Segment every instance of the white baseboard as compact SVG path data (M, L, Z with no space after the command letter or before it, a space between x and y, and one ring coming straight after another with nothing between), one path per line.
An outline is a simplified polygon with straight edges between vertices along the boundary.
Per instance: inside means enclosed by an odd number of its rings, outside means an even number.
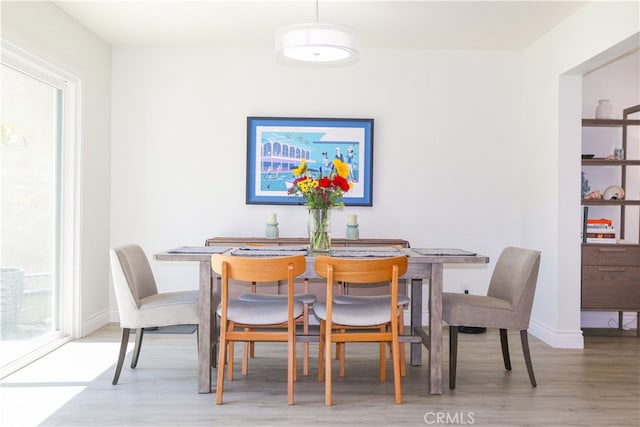
M120 321L119 317L119 313L117 309L118 308L113 308L109 310L109 322L112 323L118 323L118 325Z
M547 326L532 319L528 331L532 335L554 348L577 349L584 349L584 342L582 330L564 330L564 331L552 329Z
M105 310L95 314L88 319L82 322L81 329L81 336L83 337L95 331L109 323L109 310Z

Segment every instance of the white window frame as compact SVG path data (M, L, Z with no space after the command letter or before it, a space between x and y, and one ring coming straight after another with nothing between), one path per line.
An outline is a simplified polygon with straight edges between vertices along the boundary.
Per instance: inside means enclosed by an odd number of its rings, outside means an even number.
M19 363L29 363L71 339L81 337L81 289L80 285L81 269L80 263L81 245L81 180L82 176L81 159L81 83L79 78L44 60L24 49L6 40L2 40L1 60L3 64L39 80L60 90L62 111L60 136L61 140L60 154L60 231L58 268L60 284L59 332L55 342L42 343L44 345Z

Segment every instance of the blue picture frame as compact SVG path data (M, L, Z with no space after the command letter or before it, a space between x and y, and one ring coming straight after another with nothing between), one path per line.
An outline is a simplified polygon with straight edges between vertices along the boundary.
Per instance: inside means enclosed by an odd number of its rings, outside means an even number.
M303 204L299 197L287 194L293 180L292 170L299 166L301 159L305 158L308 168L313 172L324 173L323 168L329 167L333 158L339 158L349 165L350 171L349 180L353 182L353 186L342 200L346 206L372 206L373 166L373 119L251 117L247 117L247 147L246 204L299 205Z

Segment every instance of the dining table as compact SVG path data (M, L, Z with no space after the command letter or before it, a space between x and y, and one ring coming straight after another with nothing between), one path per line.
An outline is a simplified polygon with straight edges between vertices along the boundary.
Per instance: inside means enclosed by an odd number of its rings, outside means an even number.
M454 248L395 248L398 253L408 257L408 271L400 278L410 280L410 331L399 338L401 342L410 343L410 365L418 366L422 364L422 345L429 351L428 364L428 393L433 394L442 394L442 359L443 323L442 316L443 266L449 264L485 264L489 262L489 257L470 251ZM183 261L199 263L198 348L198 393L212 393L212 363L213 345L217 343L217 322L212 310L219 304L219 278L211 267L211 257L213 253L233 254L240 248L227 246L183 246L154 254L154 259L158 261ZM305 251L307 265L306 272L297 277L303 279L320 279L314 268L315 255ZM428 286L428 325L423 325L423 286ZM371 248L373 255L362 253L368 248L358 247L352 249L355 256L375 256L379 248ZM297 336L299 341L318 341L318 336ZM340 248L339 256L349 256L349 248Z

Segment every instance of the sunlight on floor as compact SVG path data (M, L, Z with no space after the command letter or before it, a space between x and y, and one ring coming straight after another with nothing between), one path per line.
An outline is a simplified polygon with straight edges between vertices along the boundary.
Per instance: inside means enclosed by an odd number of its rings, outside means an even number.
M3 379L0 383L0 405L2 409L0 419L0 424L4 426L34 426L40 423L74 397L85 389L88 384L104 372L112 367L119 348L119 343L105 343L71 342L19 371Z

